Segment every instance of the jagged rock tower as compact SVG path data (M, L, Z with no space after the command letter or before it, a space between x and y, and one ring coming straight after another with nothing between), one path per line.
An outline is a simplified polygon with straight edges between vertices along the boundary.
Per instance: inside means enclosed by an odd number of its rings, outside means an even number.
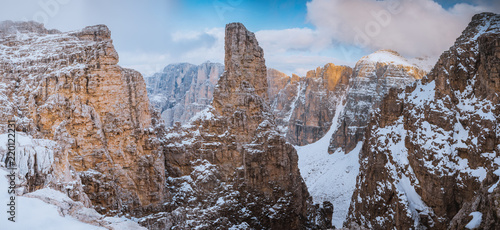
M298 157L294 148L278 132L268 105L266 68L262 50L259 46L254 34L250 32L240 23L231 23L226 26L225 55L225 71L218 83L214 92L213 107L198 115L198 119L188 126L178 127L165 134L164 150L169 192L173 195L167 203L167 208L175 211L163 214L162 218L171 220L167 223L161 223L158 216L147 217L142 220L142 224L159 228L171 226L186 228L203 225L223 228L248 226L259 229L299 229L308 226L326 225L325 215L320 215L315 221L311 221L316 214L317 209L310 204L310 198L297 166ZM177 216L179 212L186 213L181 217Z

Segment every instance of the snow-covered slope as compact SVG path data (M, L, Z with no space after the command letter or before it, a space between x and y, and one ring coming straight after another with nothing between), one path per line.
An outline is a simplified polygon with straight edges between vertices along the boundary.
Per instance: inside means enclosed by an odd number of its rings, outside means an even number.
M7 219L12 216L7 212L9 206L3 205L4 210L0 212L0 225L2 229L29 230L57 230L61 229L84 230L97 230L114 229L118 230L133 229L145 229L133 221L123 218L104 217L98 213L93 209L83 207L82 203L73 201L66 195L58 191L46 188L25 195L16 197L16 214L15 223ZM0 167L0 202L7 205L10 201L12 195L8 193L9 182L7 176L9 173L4 167ZM78 217L84 221L79 220L73 216Z
M330 129L325 136L316 142L305 146L295 146L299 157L298 165L308 188L309 192L313 198L313 202L321 204L326 200L334 204L334 210L332 218L332 223L335 227L340 228L345 220L347 215L352 194L355 188L356 182L356 177L359 171L359 152L361 148L361 141L357 147L347 154L340 149L332 154L327 153L331 135L336 131L338 124L338 119L344 108L341 102L336 107L336 112L332 122Z
M6 212L9 206L5 205L5 211L0 211L0 225L6 229L39 229L43 230L54 229L144 229L135 222L125 218L116 218L106 217L96 212L94 209L86 207L82 202L76 202L71 199L64 193L48 188L43 188L30 193L26 193L26 183L30 176L40 175L45 175L53 170L54 154L54 150L57 150L57 143L51 140L45 139L38 139L24 133L18 132L16 135L16 167L15 174L16 190L17 196L15 201L16 205L16 215L15 222L7 220L11 216ZM7 141L9 138L7 134L0 134L0 203L5 204L9 204L11 195L15 195L8 193L9 183L7 176L11 171L5 168L5 161L7 150Z

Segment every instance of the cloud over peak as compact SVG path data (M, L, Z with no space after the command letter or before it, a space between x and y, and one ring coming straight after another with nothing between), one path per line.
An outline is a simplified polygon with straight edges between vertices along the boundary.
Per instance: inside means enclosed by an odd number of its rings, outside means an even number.
M405 56L438 56L452 44L466 26L474 14L488 10L487 6L475 6L463 3L457 4L447 10L439 4L431 0L387 0L383 1L369 0L352 0L348 1L338 0L313 0L307 4L307 20L324 36L330 38L333 43L352 45L371 51L382 49L391 49L396 50Z

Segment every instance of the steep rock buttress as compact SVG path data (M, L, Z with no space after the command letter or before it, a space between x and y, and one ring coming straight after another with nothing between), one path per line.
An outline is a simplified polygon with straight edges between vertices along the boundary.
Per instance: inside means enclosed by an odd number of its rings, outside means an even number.
M269 106L267 90L266 68L262 50L259 46L254 34L250 32L240 23L231 23L226 26L225 55L225 70L215 89L212 107L198 114L196 119L189 125L177 127L164 134L164 149L168 192L172 194L166 204L171 212L145 217L140 221L145 225L160 228L175 226L182 228L191 228L195 226L205 226L209 228L250 227L260 229L299 229L308 226L327 226L331 206L327 205L319 209L310 204L310 198L298 168L296 151L278 132ZM162 218L170 221L161 222Z

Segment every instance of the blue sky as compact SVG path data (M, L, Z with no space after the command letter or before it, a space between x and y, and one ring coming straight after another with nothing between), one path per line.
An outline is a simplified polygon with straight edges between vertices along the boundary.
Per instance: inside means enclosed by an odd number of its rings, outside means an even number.
M77 30L89 25L106 24L111 30L114 44L120 56L120 65L137 69L146 76L160 70L169 63L187 62L199 64L205 61L222 62L224 53L223 46L225 24L231 22L241 22L251 31L255 32L260 44L264 49L267 66L280 70L288 74L295 73L304 75L306 71L328 63L341 64L353 66L359 58L379 49L389 48L397 51L407 57L427 56L434 59L451 45L465 27L473 14L484 11L500 12L500 2L492 0L435 1L431 0L298 0L285 1L281 0L260 1L240 0L214 0L206 1L184 0L148 0L144 1L96 0L22 0L18 1L1 1L0 6L0 20L32 20L43 22L47 28L54 28L64 31Z

